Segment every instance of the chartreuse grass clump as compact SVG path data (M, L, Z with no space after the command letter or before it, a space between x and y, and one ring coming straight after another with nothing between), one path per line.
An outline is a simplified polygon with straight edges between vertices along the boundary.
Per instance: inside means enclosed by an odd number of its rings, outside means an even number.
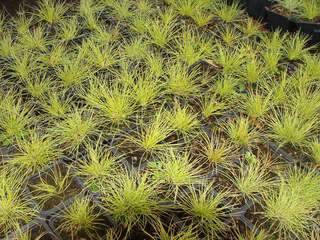
M244 199L250 199L255 201L259 201L259 197L268 195L268 191L269 191L275 186L276 182L271 176L269 169L271 169L271 165L270 160L268 156L259 156L257 157L248 151L245 157L246 162L241 163L238 168L230 175L232 175L231 180L237 189Z
M213 133L210 138L207 134L202 134L199 140L198 139L199 144L200 156L204 158L209 164L216 165L227 165L231 164L233 159L236 157L237 147L234 146L229 140L225 139L220 135L217 133Z
M110 150L106 149L101 143L95 143L98 145L92 144L87 144L86 148L87 156L86 158L79 162L78 167L76 165L77 175L82 178L85 182L86 187L93 189L102 184L112 177L112 176L117 170L119 162L119 157L116 157L111 154Z
M41 171L41 169L50 164L58 160L61 156L61 152L56 141L49 135L40 136L38 133L34 133L29 136L17 141L17 147L19 152L13 155L11 161L10 159L10 164L16 165L26 170L33 172ZM35 129L31 131L36 131Z
M78 235L84 232L90 239L94 239L97 235L97 231L101 224L102 219L101 218L100 212L96 210L96 207L92 201L89 197L77 197L70 206L66 206L61 215L62 216L58 216L58 228L60 231L69 235L70 239L77 239L82 235Z
M230 239L309 239L314 235L318 208L316 185L319 173L314 170L320 162L319 127L320 96L319 91L320 59L317 46L309 47L309 38L301 33L268 32L257 20L248 17L239 2L202 0L82 0L72 3L68 1L41 0L36 4L20 11L12 18L0 13L0 156L2 187L0 213L0 238L21 228L39 215L37 209L55 205L63 206L51 222L63 238L121 239ZM280 0L270 7L300 19L313 21L319 18L315 1ZM235 212L249 201L253 205L245 215L255 228L240 225ZM114 224L110 229L104 218L107 214ZM296 170L293 162L288 161L291 155L302 170ZM73 203L64 201L74 195ZM32 207L31 200L38 204L36 209ZM80 184L84 189L74 189ZM56 169L61 163L65 168Z
M136 149L144 152L150 154L152 154L166 150L167 147L172 144L168 141L164 141L173 133L173 129L170 123L166 117L163 110L158 110L155 114L153 118L149 122L141 124L141 128L129 135L127 134L126 140L136 146Z
M10 92L6 94L0 94L1 99L0 106L1 111L0 114L0 130L1 128L0 136L0 140L3 145L10 145L15 144L17 140L22 138L28 135L29 130L36 121L35 117L32 112L32 106L28 103L24 103L21 98L17 96L17 93Z
M192 222L192 225L202 230L209 236L212 238L218 237L220 233L227 229L227 225L225 224L225 220L231 217L230 212L232 209L232 205L227 201L228 192L220 192L215 195L212 191L212 186L213 185L209 184L205 187L201 187L200 189L195 189L194 187L190 186L187 191L181 194L178 204L187 214L186 219Z
M297 237L304 238L309 236L312 224L317 222L316 212L319 205L319 189L318 187L320 178L316 171L312 170L305 171L297 168L294 168L289 170L286 176L281 176L281 180L277 189L271 192L264 197L265 203L263 216L268 220L272 227L280 237L286 238Z
M193 160L188 152L180 152L176 150L171 148L159 156L159 161L150 163L150 168L152 171L153 178L158 182L169 187L174 194L174 200L177 197L178 191L181 187L186 186L193 184L202 183L200 178L202 169L196 164L195 160Z
M101 200L105 209L113 218L117 223L122 225L127 231L129 233L137 226L144 227L148 223L152 223L165 212L166 206L160 204L165 200L160 198L160 195L162 191L158 183L151 181L148 174L138 175L125 172L119 176L106 184L101 189L102 195Z
M40 176L38 182L31 185L30 187L32 191L35 196L35 198L39 204L44 210L48 210L48 203L51 201L49 200L54 198L63 200L67 199L68 195L74 194L78 191L73 190L73 192L67 189L73 184L72 177L70 172L70 168L64 169L62 164L59 165L55 164L48 172Z
M1 172L0 179L0 210L1 208L0 217L0 233L1 237L6 237L9 233L14 231L21 226L27 223L37 216L37 210L33 207L32 198L28 194L25 188L25 184L26 176L23 172L15 168L11 168L9 173L7 168L2 167L0 171ZM12 171L15 170L15 172Z

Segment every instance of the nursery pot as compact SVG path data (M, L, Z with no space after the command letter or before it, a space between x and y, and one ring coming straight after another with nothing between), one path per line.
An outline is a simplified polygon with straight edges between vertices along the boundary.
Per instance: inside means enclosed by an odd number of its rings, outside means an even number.
M83 193L83 189L79 182L79 181L76 176L73 176L73 177L68 180L70 180L70 184L66 191L72 191L72 194L68 195L65 196L65 199L58 202L54 202L50 204L53 206L51 206L46 209L42 209L41 213L40 211L40 216L44 216L45 217L53 213L58 211L62 207L71 199L71 202L74 197L82 194ZM49 171L55 166L51 165L47 170L47 171L40 174L41 175L37 175L33 176L30 180L30 183L34 182L35 183L40 179L44 177L50 179ZM60 171L62 171L61 169L67 170L65 163L62 161L60 161L56 163L59 167ZM28 188L32 195L32 189L29 185ZM50 198L47 202L52 201L54 200ZM37 205L39 205L38 202Z
M266 17L267 27L272 30L280 29L286 31L292 32L294 30L295 26L294 22L290 19L287 17L277 13L273 11L268 8L266 8Z
M296 29L302 31L300 32L306 34L310 36L310 44L315 44L320 43L320 23L303 22L297 21L296 23L295 21L296 27Z
M237 0L239 1L235 0L227 0L227 4L231 5L231 4L235 3L233 2L239 3L243 6L246 6L247 2L247 0Z
M266 14L266 7L268 3L268 1L266 0L247 0L246 3L247 10L249 15L255 18L262 19L264 19Z
M0 0L0 9L1 9L6 12L10 15L15 15L18 11L21 5L26 5L31 7L35 5L38 1L36 0Z

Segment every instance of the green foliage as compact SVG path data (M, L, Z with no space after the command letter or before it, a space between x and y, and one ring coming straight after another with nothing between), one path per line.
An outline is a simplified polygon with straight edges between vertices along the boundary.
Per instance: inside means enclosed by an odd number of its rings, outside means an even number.
M54 68L58 66L59 64L63 64L64 56L66 49L63 45L58 44L53 47L52 47L51 51L40 55L39 57L39 61L46 65L46 66Z
M44 21L50 24L54 24L62 20L64 14L68 11L68 7L63 3L55 2L52 0L41 0L38 6L37 12L36 14L40 20Z
M281 145L290 144L294 146L303 146L308 138L314 130L316 122L316 118L313 118L306 120L298 115L298 113L291 111L285 110L283 111L274 112L266 121L271 130L270 137L277 141Z
M218 76L217 80L215 84L214 91L216 95L224 99L227 99L233 97L236 93L237 87L239 83L238 80L235 75L227 74L223 74L222 76Z
M28 93L33 97L38 99L40 98L52 88L52 83L51 78L44 74L39 73L41 74L36 74L25 80L25 87Z
M161 201L159 195L161 191L158 187L158 183L150 181L147 174L139 175L131 175L128 173L121 173L118 177L111 181L102 188L102 194L101 200L102 200L104 209L111 215L116 222L125 226L128 232L130 232L134 226L139 226L143 227L148 223L155 221L164 211L165 207L160 205Z
M152 2L148 0L138 0L135 7L136 7L137 12L142 15L149 15L153 13L154 11L153 7L153 2Z
M57 77L60 79L65 87L68 87L80 85L86 80L92 76L92 71L88 65L84 63L84 60L82 54L79 54L75 56L74 55L68 56L64 58L61 65L57 67L56 72Z
M291 98L289 98L288 103L289 107L298 114L300 118L305 120L307 121L310 119L315 118L319 115L318 114L320 107L320 94L316 91L317 92L312 92L312 90L301 90L298 92L293 92Z
M1 131L0 136L0 142L5 145L14 144L17 140L22 138L28 134L28 128L35 122L35 118L33 114L32 109L29 104L23 104L22 99L15 94L10 92L5 95L1 96L0 109L1 109L0 114L0 127Z
M315 139L309 143L308 146L310 154L312 158L317 164L320 163L320 141L317 139Z
M175 196L174 195L175 200L178 193L178 189L183 186L186 186L191 184L200 183L200 177L202 170L200 166L198 166L195 160L191 159L190 153L186 152L181 152L181 153L176 150L170 148L159 156L159 161L155 164L151 164L150 168L151 167L155 181L159 182L163 184L168 184L174 192Z
M188 71L188 67L182 63L178 62L173 64L167 69L168 78L167 76L167 86L168 90L171 94L183 97L195 96L199 91L200 90L199 75L200 74L199 69L195 69L191 71Z
M201 101L201 112L204 118L208 118L215 115L216 116L223 115L226 111L228 109L228 105L227 103L222 101L218 101L217 97L215 96L205 96Z
M304 54L304 56L303 60L305 64L304 65L304 71L303 71L306 76L306 79L310 82L314 81L319 75L320 71L319 64L320 61L319 56L308 54Z
M262 82L261 85L263 87L266 94L271 94L271 101L272 105L276 106L277 105L281 105L285 104L288 100L290 89L290 80L287 73L285 72L281 72L279 77L279 81L277 82Z
M253 93L251 92L242 100L240 108L242 106L245 113L252 119L263 118L271 107L272 107L271 96L263 96L257 93Z
M259 228L255 226L255 228L251 231L252 230L247 230L244 235L239 233L236 234L236 239L239 240L266 240L270 239L270 237L268 233L263 229L259 229Z
M183 227L181 230L180 228L176 234L173 228L177 227L173 224L171 224L167 227L166 227L162 224L160 220L153 224L153 228L155 229L155 234L152 235L148 234L152 240L197 240L198 238L197 234L193 227L191 226L187 227Z
M57 37L63 41L70 41L76 38L78 34L79 30L79 23L77 17L72 17L68 19L64 19L59 25L58 30Z
M83 18L85 26L90 30L94 30L97 29L99 25L98 21L98 17L103 9L103 6L99 3L93 0L80 0L79 9L78 8L79 14L82 18Z
M31 207L32 200L24 191L24 176L21 172L16 170L14 173L5 168L1 168L0 173L0 230L0 234L7 234L11 231L16 230L20 226L27 223L35 217L37 213L36 210Z
M110 87L105 84L95 82L91 82L89 89L84 97L87 103L91 106L99 110L103 116L105 116L111 123L115 124L119 124L124 123L129 120L129 117L134 113L135 109L133 100L132 91L128 88L123 88L117 85L112 86Z
M226 165L230 164L231 160L235 157L235 153L237 149L228 141L221 136L216 133L213 133L210 138L206 133L202 135L200 141L199 139L200 155L202 157L211 164L214 165L220 164L222 165Z
M225 128L226 132L233 143L240 147L249 147L253 145L254 143L258 141L258 133L256 129L251 126L249 121L247 118L239 117L233 121L229 121L225 126Z
M162 16L166 18L164 20L154 19L150 22L148 24L147 31L149 38L150 42L160 47L164 48L174 37L176 31L175 28L175 17L172 12L167 12Z
M118 158L111 155L111 153L106 148L102 146L101 141L96 144L90 144L86 146L87 157L81 161L77 167L77 174L85 180L87 187L94 185L101 185L98 183L102 183L112 176L112 172L113 174L117 168Z
M73 205L68 201L63 211L57 212L55 225L63 238L114 239L138 238L191 240L200 238L215 239L311 239L317 237L319 201L319 180L316 171L309 173L308 168L317 168L320 161L319 127L320 99L319 88L320 58L316 47L309 47L308 38L300 33L290 34L278 30L271 32L264 29L261 23L247 16L240 2L221 0L80 0L78 4L67 1L41 0L37 7L19 11L16 16L8 18L0 13L0 182L0 238L11 236L11 231L17 230L17 237L24 239L34 238L43 227L20 232L20 227L34 218L38 207L49 208L80 192ZM293 12L276 3L269 6L274 11L283 13L299 21L317 21L319 14L318 0L283 0ZM279 162L261 140L272 141L295 158L301 157L305 171L292 170L292 163L270 164ZM247 230L232 213L238 213L238 205L248 201L254 204L245 217L263 231ZM43 170L58 163L61 158L68 164L62 169ZM104 219L105 215L113 219L114 225L109 229ZM84 184L84 193L74 185L79 178ZM29 211L31 200L37 200L35 211ZM90 191L94 193L95 199L83 197ZM101 213L100 203L106 208ZM229 201L237 204L235 210Z
M113 9L113 11L112 12L115 18L120 21L124 21L129 20L129 19L132 15L132 11L131 10L133 2L129 0L121 0L119 1L112 1L111 0L110 5Z
M202 35L197 32L196 32L191 29L186 29L182 34L182 38L180 35L177 41L176 39L176 46L177 50L173 51L176 56L178 60L186 62L187 63L189 67L190 66L197 62L201 60L204 60L213 50L213 48L211 44L209 39Z
M33 50L46 51L49 44L49 41L46 33L44 27L40 26L38 26L34 28L29 30L21 35L20 42L21 46L27 50Z
M42 206L48 201L53 198L59 198L60 201L64 201L67 194L70 194L67 192L69 187L72 183L70 169L65 170L63 165L54 165L46 174L40 175L39 182L31 185L32 192L34 195L38 203Z
M314 21L320 14L319 9L320 11L320 5L319 1L313 0L277 0L277 4L286 11L286 14L290 16L296 17L310 21Z
M0 33L4 33L3 32L5 28L5 17L3 13L1 11L0 13Z
M150 20L148 16L147 18L146 16L141 14L137 14L132 17L132 24L130 25L130 29L134 32L138 33L139 34L144 34L146 33L148 29L146 28L148 27L145 23Z
M295 168L288 173L287 178L283 178L279 186L279 189L268 194L265 199L264 215L270 222L272 227L278 232L279 236L286 238L290 236L290 235L303 238L308 236L310 232L310 226L317 220L313 217L315 207L319 205L319 175L314 171L302 171Z
M113 65L117 63L118 58L117 53L113 46L111 45L105 45L107 44L102 45L98 44L95 42L88 40L85 44L87 60L91 65L99 70L101 70L110 69Z
M189 135L195 134L199 126L199 122L197 118L197 115L191 112L188 108L189 107L182 107L178 104L176 104L173 110L169 113L168 114L168 120L175 131L176 131L182 134L186 137L191 136Z
M34 23L34 19L31 15L31 17L27 16L26 12L22 10L21 12L18 12L18 16L12 21L14 21L14 25L15 29L20 36L21 36L27 33L31 27Z
M299 0L277 0L277 3L283 8L288 11L288 14L291 14L298 11L299 6L300 8L301 1Z
M136 38L138 39L133 39L129 42L125 44L124 49L125 56L129 59L140 61L146 57L148 50L148 45L146 41L141 38Z
M262 29L262 24L258 21L252 18L250 18L246 20L244 24L246 25L244 26L242 26L241 30L245 35L246 37L250 37L254 36L259 35Z
M225 2L223 2L220 4L215 5L214 14L219 17L222 21L227 23L231 23L237 20L241 15L243 10L241 9L239 4L236 2L234 2L230 5L229 5Z
M54 92L54 93L49 94L49 96L43 100L41 104L46 113L55 118L63 117L66 113L70 111L70 106L71 98L67 96L66 95L66 94L62 92L61 94L57 93Z
M163 85L160 81L154 78L151 73L146 73L145 76L140 76L134 86L134 96L135 102L141 106L141 107L145 107L149 105L158 101L159 101L159 97L163 94L161 92Z
M226 47L232 47L235 43L237 41L240 39L241 35L239 31L233 27L231 27L228 25L219 29L218 33L223 42L228 46Z
M117 40L121 37L118 26L114 27L107 26L103 25L99 25L94 31L89 39L90 39L95 42L102 45L108 43L112 46L111 43L115 42L115 40Z
M11 58L15 51L15 48L13 40L11 35L9 34L3 34L5 35L1 36L0 43L0 56L3 58Z
M60 222L58 229L63 232L70 234L70 239L78 239L77 235L83 230L90 238L94 238L95 233L101 223L101 217L99 216L99 212L96 211L95 206L92 201L89 197L77 197L70 206L66 207L59 218Z
M13 62L14 63L10 64L9 68L11 72L11 76L17 78L24 80L25 80L29 77L31 73L36 72L37 68L38 68L35 61L34 61L32 53L26 52L20 55L14 55L13 58Z
M207 235L213 238L217 237L218 233L226 230L227 226L224 222L224 219L230 217L230 213L228 213L228 210L232 209L232 205L226 201L226 197L228 197L228 192L220 192L216 194L212 194L212 184L209 184L208 186L197 189L191 186L186 192L182 193L178 203L187 215L187 219L191 221L194 226L200 229L203 229Z
M275 180L270 177L269 167L270 169L270 158L267 156L262 157L258 155L257 158L253 153L251 157L247 157L247 163L241 163L236 171L237 172L233 172L232 180L234 184L240 193L246 198L253 199L251 200L259 201L259 197L268 195L269 191L273 188L275 184Z
M278 69L278 65L282 56L282 54L280 50L278 49L276 50L267 50L262 53L262 55L266 69L270 74L272 74L276 73Z
M302 0L298 15L301 18L306 19L309 21L313 21L318 17L320 16L320 5L319 1L313 0L308 1L306 0Z
M90 137L96 133L98 124L97 120L93 115L93 114L83 109L76 109L66 115L65 119L56 123L55 126L50 129L51 133L55 135L62 149L69 150L77 150L81 145L90 141Z
M14 155L9 164L14 164L26 170L33 172L40 171L44 167L54 161L57 161L61 155L60 151L58 149L57 143L52 139L50 135L46 137L46 135L42 136L36 133L33 133L30 137L26 137L22 139L17 141L17 145L19 152ZM37 130L32 130L34 132Z
M219 44L215 47L218 48L214 52L213 61L223 68L223 73L228 74L236 73L239 72L244 61L244 54L241 48L237 49L225 48L223 45Z
M168 120L164 117L164 113L161 109L157 112L156 112L153 118L150 122L146 123L141 126L141 129L134 133L127 136L127 140L136 145L140 149L146 152L152 153L165 150L171 142L165 142L166 139L171 135L173 130Z
M289 60L297 60L301 59L304 55L306 53L311 49L309 48L307 48L308 37L306 36L301 35L301 33L297 33L291 38L286 43L286 53Z
M252 84L256 83L263 80L265 77L265 72L266 70L263 64L260 59L256 57L252 57L246 62L244 67L245 69L242 74L243 80L244 82Z
M191 16L194 21L198 27L204 27L209 24L212 20L214 16L214 15L210 13L206 13L202 11L200 11L196 12L198 11L194 12L192 16Z

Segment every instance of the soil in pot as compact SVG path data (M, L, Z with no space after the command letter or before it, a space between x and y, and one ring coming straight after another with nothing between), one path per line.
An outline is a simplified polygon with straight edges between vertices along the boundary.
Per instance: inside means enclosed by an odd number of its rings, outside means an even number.
M31 192L35 198L37 203L41 206L43 211L47 211L54 208L61 203L80 193L82 189L76 180L70 173L64 163L60 163L59 165L55 165L46 172L37 177L33 178L29 181L29 188ZM42 199L40 196L48 193L46 191L42 191L41 186L43 183L49 186L53 189L57 190L57 194L53 194L47 200L46 198ZM59 187L56 180L65 182L63 189L59 191Z

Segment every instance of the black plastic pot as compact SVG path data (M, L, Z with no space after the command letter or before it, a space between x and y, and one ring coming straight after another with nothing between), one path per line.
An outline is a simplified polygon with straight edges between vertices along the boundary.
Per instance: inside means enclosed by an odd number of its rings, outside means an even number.
M246 4L245 5L247 9L249 15L255 18L260 19L264 19L266 15L266 7L268 4L268 0L246 0Z
M292 157L292 156L282 149L275 143L270 141L266 141L267 145L271 150L273 152L281 158L288 162L294 163L298 161Z
M84 190L80 184L80 180L77 179L77 177L73 176L71 180L75 187L75 188L79 189L79 192L81 193L77 193L73 196L71 196L66 199L58 204L54 207L46 210L42 210L39 215L42 217L47 217L47 216L56 212L63 207L71 198L71 200L76 196L77 196L81 195L84 191ZM30 178L30 181L34 181L44 175L48 173L53 167L53 165L52 165L46 169L48 170L40 174L34 176ZM63 161L59 161L55 164L61 166L62 168L66 168L67 167L65 163ZM36 204L38 209L40 209L40 207L38 203L34 203ZM28 187L28 191L32 194L30 187Z
M292 20L285 16L279 14L273 11L268 8L266 8L266 26L271 30L281 29L282 30L291 32L294 31L295 27L295 23Z
M296 26L296 30L298 30L302 33L306 34L310 36L310 40L309 43L312 44L320 43L320 23L316 23L306 22L297 21L295 22Z

